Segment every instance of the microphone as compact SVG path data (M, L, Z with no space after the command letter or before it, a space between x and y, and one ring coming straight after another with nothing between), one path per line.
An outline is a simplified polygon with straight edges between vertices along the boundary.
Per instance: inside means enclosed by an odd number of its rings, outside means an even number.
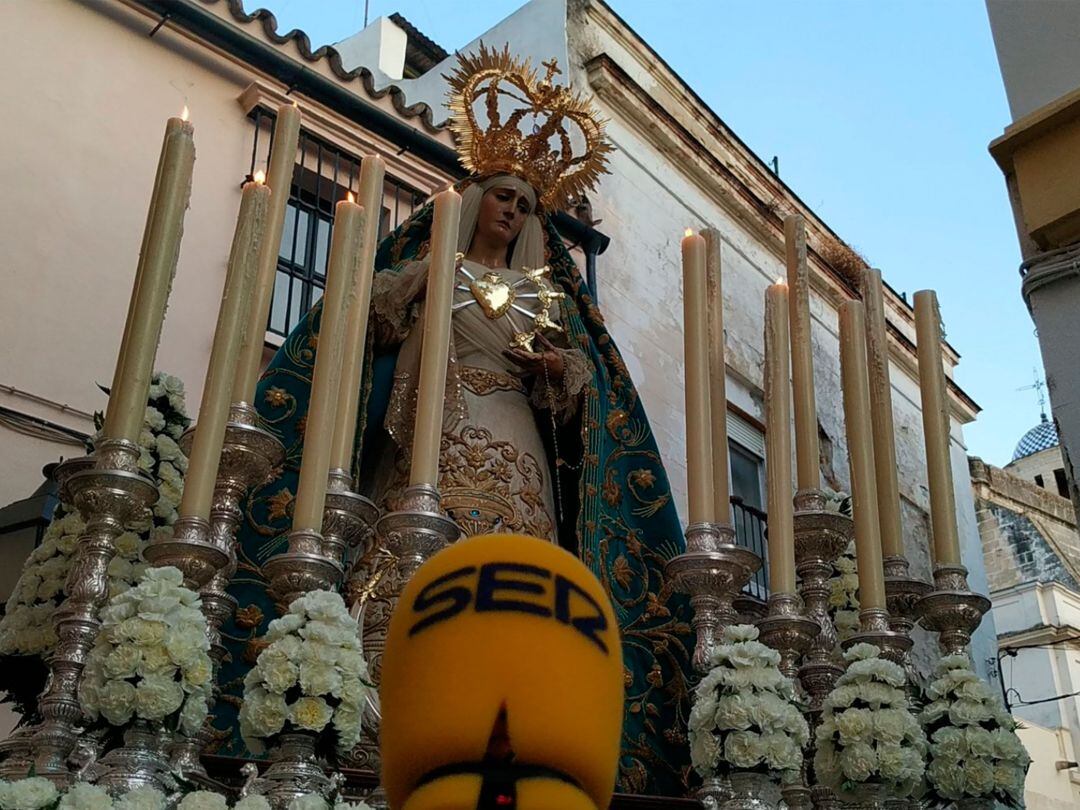
M482 535L452 544L426 562L406 585L391 618L382 659L380 695L382 782L392 810L598 810L608 807L614 789L620 746L624 681L619 631L612 605L601 584L577 557L547 541L516 535Z

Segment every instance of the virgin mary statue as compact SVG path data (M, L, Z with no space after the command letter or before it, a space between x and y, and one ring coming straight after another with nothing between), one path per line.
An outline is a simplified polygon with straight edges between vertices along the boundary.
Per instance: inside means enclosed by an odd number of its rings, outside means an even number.
M688 773L686 721L690 648L688 610L664 576L664 561L684 550L682 531L653 435L628 371L581 276L548 216L595 184L610 148L587 101L550 82L556 70L552 61L544 78L508 54L481 48L477 55L463 58L450 80L453 130L468 177L458 185L462 195L458 266L439 470L442 507L467 535L496 531L522 533L548 539L578 554L606 587L620 621L625 668L626 703L619 787L626 792L683 794ZM378 245L353 471L360 490L385 511L392 511L408 480L432 215L429 203ZM266 424L285 443L288 459L276 479L251 495L240 535L239 569L230 590L239 603L234 620L223 628L231 657L222 670L223 695L214 716L223 738L219 753L246 754L233 729L243 676L260 651L260 638L274 613L261 566L285 548L302 449L320 319L317 303L280 348L260 381L255 401ZM576 127L586 146L578 155L573 152L567 126ZM499 104L507 98L523 104L502 121ZM485 102L489 126L478 125L473 103Z

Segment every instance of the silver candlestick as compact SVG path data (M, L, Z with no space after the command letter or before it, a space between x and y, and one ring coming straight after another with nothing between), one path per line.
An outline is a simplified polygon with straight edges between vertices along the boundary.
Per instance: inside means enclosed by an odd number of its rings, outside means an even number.
M800 591L805 607L805 615L818 623L820 630L807 649L799 670L799 680L811 702L811 712L820 711L821 704L844 669L836 662L837 632L828 611L829 581L833 575L833 564L850 542L854 530L851 518L838 512L827 510L825 494L819 490L799 490L794 499L794 527L796 568L800 581Z
M809 700L811 731L816 727L824 698L832 689L844 669L835 661L838 636L828 610L829 584L834 572L833 564L850 542L853 532L852 518L828 508L825 493L817 489L802 489L795 493L793 518L796 568L799 579L799 590L804 603L804 615L818 625L819 630L804 652L798 671L799 683ZM784 794L789 806L805 807L808 800L813 808L838 808L839 802L831 788L816 784L811 777L812 766L805 762L800 785L789 788ZM808 759L812 757L812 748L803 753Z
M757 623L762 642L776 650L781 656L780 669L782 673L793 680L797 679L801 656L808 650L820 631L819 623L803 614L803 601L797 594L774 593L769 596L767 615Z
M407 487L401 496L398 509L382 516L375 526L375 546L380 555L368 576L380 578L375 583L366 606L363 633L364 653L373 679L378 683L381 670L381 658L390 617L403 587L426 560L443 548L459 539L461 533L457 524L443 513L439 491L431 485L420 484Z
M407 487L401 496L398 509L382 516L375 525L373 548L368 548L358 556L349 584L350 599L362 602L362 646L372 682L377 686L381 680L381 661L390 620L404 586L423 563L441 549L458 540L462 533L458 524L443 513L439 491L431 485L421 484ZM379 772L378 734L379 713L375 705L365 707L365 735L351 756L352 764Z
M347 471L340 469L331 469L329 474L322 530L325 553L345 568L348 557L354 560L363 559L373 544L375 527L380 512L373 502L353 490L353 479Z
M62 499L78 508L87 525L71 565L65 588L67 596L55 614L58 642L51 659L48 684L39 704L43 721L34 734L35 774L48 778L60 787L72 782L66 759L75 748L83 713L77 697L77 688L87 657L100 629L98 613L108 599L107 569L116 552L114 540L126 528L147 524L150 508L158 498L156 486L138 467L139 449L134 442L110 439L101 441L96 451L94 467L71 474L64 483Z
M324 552L324 540L321 532L311 529L293 529L288 536L288 550L271 557L263 566L263 574L269 581L268 593L274 602L279 614L284 615L293 601L311 591L335 589L343 578L344 568Z
M243 522L242 503L248 492L266 483L284 460L284 448L280 441L261 426L258 412L245 402L236 402L231 405L215 485L210 515L209 542L227 553L226 561L199 591L203 614L207 620L207 635L211 645L210 654L214 669L214 694L210 700L211 708L217 700L217 673L227 652L222 643L220 628L234 615L237 604L236 599L226 591L237 569L237 534ZM209 717L195 737L179 736L170 753L172 767L179 773L205 775L200 756L212 736ZM183 451L188 454L194 435L193 427L181 437L180 444Z
M751 550L734 544L735 534L731 525L711 523L696 523L686 527L686 552L668 560L665 567L666 574L680 591L688 594L694 614L691 623L697 636L692 661L696 671L703 675L709 671L713 652L719 632L726 626L738 620L738 614L733 605L735 599L762 564L760 557Z
M804 615L802 598L796 594L772 593L768 601L768 612L757 624L762 642L776 650L781 658L779 667L782 673L798 684L797 678L803 654L809 649L820 632L821 627L817 620ZM794 810L803 810L811 801L811 793L804 777L796 783L785 786L782 792L786 805Z
M934 572L934 589L916 603L915 608L919 623L928 631L940 633L939 644L944 655L966 653L972 636L991 606L990 600L984 596L971 592L967 582L967 568L961 565L936 565Z
M860 630L841 645L846 650L860 643L868 643L881 649L881 657L901 665L914 644L908 635L890 629L890 615L888 610L883 608L862 608L860 612Z
M918 616L916 608L920 600L933 590L933 586L929 583L911 576L909 561L901 556L889 556L884 559L885 586L890 630L910 639ZM914 674L909 655L905 652L900 662L908 673L909 693L914 689L915 683Z

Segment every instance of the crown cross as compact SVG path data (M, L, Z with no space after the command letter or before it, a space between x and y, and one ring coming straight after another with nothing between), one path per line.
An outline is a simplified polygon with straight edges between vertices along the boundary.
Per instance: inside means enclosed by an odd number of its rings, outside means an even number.
M553 57L549 60L540 62L541 64L546 70L545 82L549 84L555 75L562 75L562 71L559 69L557 59Z

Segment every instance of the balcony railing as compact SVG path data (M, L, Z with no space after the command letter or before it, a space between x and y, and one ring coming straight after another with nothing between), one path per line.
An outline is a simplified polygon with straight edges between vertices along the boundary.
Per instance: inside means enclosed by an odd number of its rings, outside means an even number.
M751 505L745 503L741 497L731 496L732 516L737 543L755 552L763 560L762 565L745 588L744 592L763 601L768 598L768 583L766 541L765 535L767 522L767 513Z

